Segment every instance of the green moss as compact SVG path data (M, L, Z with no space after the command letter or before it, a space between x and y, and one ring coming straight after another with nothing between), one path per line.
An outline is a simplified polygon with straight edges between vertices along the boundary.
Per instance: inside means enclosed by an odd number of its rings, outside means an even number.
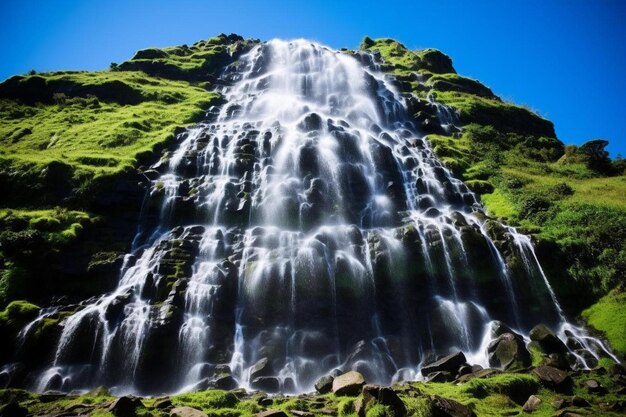
M119 65L118 70L125 71L141 71L154 76L179 80L198 81L207 81L219 75L222 68L231 58L231 54L257 42L253 40L247 40L235 35L228 36L220 35L210 39L197 42L190 46L185 45L165 48L151 48L138 51L132 59Z
M612 348L626 356L626 292L620 292L614 291L601 299L595 304L583 311L582 315L588 324L605 335L612 347Z
M187 406L197 408L205 411L206 412L213 411L216 409L226 409L231 410L238 405L239 401L235 395L231 393L219 390L208 390L204 391L190 393L173 396L171 400L174 405Z
M489 98L500 101L489 88L480 83L479 81L464 77L454 73L448 73L446 74L437 74L433 75L428 79L426 84L430 86L435 90L440 91L455 91L463 93L468 93L483 97Z
M388 409L388 408L381 404L375 404L367 409L366 413L366 417L384 417L392 415Z
M542 118L529 109L501 101L495 98L483 97L465 92L453 91L437 91L434 95L436 100L459 110L461 122L465 124L474 123L481 125L490 125L503 132L514 132L540 136L555 137L553 124L549 121Z
M385 61L392 66L392 70L397 74L406 74L412 71L425 71L431 73L453 73L452 61L448 56L437 50L432 48L415 51L411 51L399 42L389 38L385 38L373 40L369 38L365 38L360 47L360 49L372 52L378 52Z
M172 137L175 127L191 123L208 108L209 104L217 95L185 82L148 77L141 72L105 72L50 73L36 76L44 80L51 91L62 88L72 90L115 82L119 82L138 92L139 99L131 104L106 100L105 89L100 96L94 96L88 101L78 98L60 103L49 103L44 100L26 104L23 98L28 96L27 84L30 78L26 77L17 83L16 92L0 102L0 142L2 146L0 157L14 164L32 163L41 166L53 161L60 161L75 169L96 175L117 172L136 163L137 157ZM31 133L15 141L15 132L28 128Z
M356 416L356 413L354 409L354 405L355 399L343 397L339 399L337 406L338 413L340 417Z
M485 194L480 197L486 208L488 213L497 217L504 219L508 219L514 217L517 213L517 211L513 204L501 189L496 189L493 193Z
M6 322L4 323L15 321L30 320L37 316L40 309L40 307L26 301L21 300L11 301L4 310L0 312L0 322Z
M529 396L536 393L539 388L539 384L531 375L519 374L502 374L484 379L472 379L464 386L463 390L476 398L483 398L491 394L503 394L513 399L518 403L522 404Z

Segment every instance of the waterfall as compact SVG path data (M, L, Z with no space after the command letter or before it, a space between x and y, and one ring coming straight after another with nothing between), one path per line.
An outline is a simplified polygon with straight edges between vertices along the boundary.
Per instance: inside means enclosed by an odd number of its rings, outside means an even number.
M161 174L151 182L131 254L126 256L117 290L85 303L66 320L49 367L40 373L33 388L73 390L106 385L117 393L156 393L185 391L213 385L231 371L233 383L247 388L289 393L309 392L319 377L340 370L356 369L369 381L384 384L416 376L422 364L439 355L461 350L476 362L486 363L485 342L492 319L504 321L525 335L535 323L545 322L555 327L567 323L528 238L487 218L476 196L437 159L428 142L414 125L403 100L369 54L355 56L303 40L260 43L223 72L221 92L226 103L204 121L179 135L177 148L153 167ZM456 117L448 107L437 106L443 128L450 128ZM489 227L498 227L505 231L503 239L493 237Z

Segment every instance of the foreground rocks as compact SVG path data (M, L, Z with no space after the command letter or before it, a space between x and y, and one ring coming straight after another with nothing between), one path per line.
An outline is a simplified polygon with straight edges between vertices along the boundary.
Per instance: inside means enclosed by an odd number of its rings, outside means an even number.
M358 372L354 371L350 371L339 376L335 378L332 383L332 391L335 395L340 396L356 396L361 392L361 388L365 385L365 380L362 374Z
M619 366L582 371L568 371L547 365L540 366L529 372L510 373L495 369L485 369L467 364L462 354L454 354L439 359L428 365L438 373L455 374L457 378L452 383L406 382L385 386L368 383L365 376L358 372L334 373L316 381L317 390L326 394L304 394L296 396L273 395L263 392L249 391L239 388L227 391L212 388L186 394L154 398L141 398L130 396L115 398L102 388L83 396L54 392L39 395L17 390L0 390L0 416L35 417L74 417L104 414L119 417L196 417L220 416L257 417L311 417L322 416L335 417L353 415L360 417L467 417L487 415L611 416L626 412L626 393L622 392L623 384L623 368Z
M170 414L171 417L207 417L207 414L202 412L199 410L189 407L177 407L173 409L172 410Z
M571 391L572 387L572 380L567 372L551 366L541 366L533 369L533 374L537 376L543 386L558 392L562 392L566 393Z
M433 412L433 417L476 417L475 412L467 406L464 405L456 401L438 396L435 395L431 397Z

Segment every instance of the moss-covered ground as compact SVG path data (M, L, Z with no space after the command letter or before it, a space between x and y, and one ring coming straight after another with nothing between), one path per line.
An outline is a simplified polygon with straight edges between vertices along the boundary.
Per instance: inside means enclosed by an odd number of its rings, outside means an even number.
M588 309L584 310L582 314L591 327L600 332L604 333L611 342L613 348L623 355L626 355L626 308L623 307L626 305L626 292L619 292L614 290Z
M593 373L576 374L572 391L564 394L555 392L541 386L536 378L529 374L499 374L485 378L475 378L463 383L444 383L416 382L396 384L392 387L406 406L409 417L428 417L437 415L433 408L431 397L437 396L457 401L473 410L477 416L488 416L523 415L522 406L530 395L537 395L542 401L538 409L531 414L535 416L554 416L559 410L553 404L557 399L570 400L576 395L590 402L589 407L564 406L567 410L585 415L602 416L615 416L623 415L608 408L619 401L623 401L625 396L616 393L618 387L607 373L598 371ZM172 407L185 406L197 409L212 417L249 417L268 409L284 410L289 416L295 416L298 411L310 413L314 416L358 417L353 406L361 397L338 397L332 394L308 394L296 396L268 396L262 393L247 393L242 390L227 391L215 390L197 392L175 395L170 397L142 398L142 406L137 411L138 416L169 416ZM0 403L18 402L35 416L58 413L68 410L81 410L88 416L113 416L108 407L114 399L103 388L83 395L54 398L19 390L0 390ZM393 417L392 409L381 404L370 403L365 410L368 417ZM588 394L582 383L592 377L608 390L605 395ZM165 398L171 402L171 407L162 409Z

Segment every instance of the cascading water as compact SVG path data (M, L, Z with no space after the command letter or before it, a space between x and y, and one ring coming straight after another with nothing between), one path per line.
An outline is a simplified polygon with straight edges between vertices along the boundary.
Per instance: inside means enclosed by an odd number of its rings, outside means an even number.
M276 40L257 45L227 69L222 77L225 102L217 115L181 134L178 149L154 167L161 172L147 195L133 252L126 257L117 290L87 304L65 319L52 364L33 381L35 389L85 389L105 384L118 392L159 393L223 384L294 393L311 390L317 378L339 368L360 370L369 381L383 383L415 377L422 364L438 355L462 349L472 361L488 364L484 345L492 319L503 320L524 334L538 321L561 327L563 336L578 336L581 330L567 324L527 237L486 217L474 194L435 157L428 143L415 128L401 98L368 54L353 56L302 40L287 42ZM443 106L437 111L445 128L451 127L455 115ZM235 379L224 378L229 369ZM20 334L27 338L30 327Z

